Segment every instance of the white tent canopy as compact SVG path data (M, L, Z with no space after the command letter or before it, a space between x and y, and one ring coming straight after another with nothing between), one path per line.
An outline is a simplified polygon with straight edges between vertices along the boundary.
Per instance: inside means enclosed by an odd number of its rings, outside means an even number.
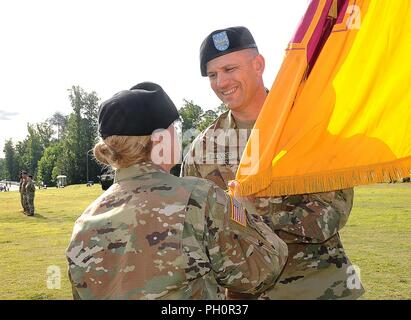
M65 187L67 184L67 176L63 175L59 175L58 177L57 175L57 187L59 188L61 187Z

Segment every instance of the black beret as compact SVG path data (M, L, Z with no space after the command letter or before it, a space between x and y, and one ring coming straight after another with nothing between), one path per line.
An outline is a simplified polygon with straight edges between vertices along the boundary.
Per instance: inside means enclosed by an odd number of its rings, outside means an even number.
M28 174L27 171L23 170L22 169L21 174L26 174L27 175Z
M149 82L143 82L133 87L129 90L125 90L118 93L108 100L102 103L99 110L98 121L98 129L102 138L106 138L113 135L126 136L144 136L151 135L157 129L167 129L175 120L179 119L179 114L174 104L167 94L159 85Z
M200 67L202 76L207 76L206 64L211 60L220 56L237 51L250 48L257 48L257 46L252 35L248 29L240 26L241 27L233 27L225 29L217 30L207 36L201 45L200 50Z

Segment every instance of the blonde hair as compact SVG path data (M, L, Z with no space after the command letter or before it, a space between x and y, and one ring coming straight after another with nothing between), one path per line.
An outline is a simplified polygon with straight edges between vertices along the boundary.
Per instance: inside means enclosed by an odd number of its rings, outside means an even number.
M96 159L103 164L108 165L116 169L129 167L134 164L146 161L150 159L152 145L151 136L115 136L110 136L105 139L101 139L95 146L93 150Z

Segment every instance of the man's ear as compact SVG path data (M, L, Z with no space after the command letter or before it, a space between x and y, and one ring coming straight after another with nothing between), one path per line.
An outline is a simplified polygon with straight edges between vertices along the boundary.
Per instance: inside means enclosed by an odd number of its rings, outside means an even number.
M255 69L258 74L262 75L265 69L265 61L264 57L260 54L258 54L254 59L254 65Z

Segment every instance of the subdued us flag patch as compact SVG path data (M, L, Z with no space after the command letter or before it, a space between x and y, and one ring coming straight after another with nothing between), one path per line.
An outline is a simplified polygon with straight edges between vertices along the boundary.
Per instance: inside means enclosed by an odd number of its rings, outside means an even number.
M247 226L246 215L245 209L243 207L240 202L235 199L236 198L231 198L232 207L231 214L231 219L241 225L245 227Z

